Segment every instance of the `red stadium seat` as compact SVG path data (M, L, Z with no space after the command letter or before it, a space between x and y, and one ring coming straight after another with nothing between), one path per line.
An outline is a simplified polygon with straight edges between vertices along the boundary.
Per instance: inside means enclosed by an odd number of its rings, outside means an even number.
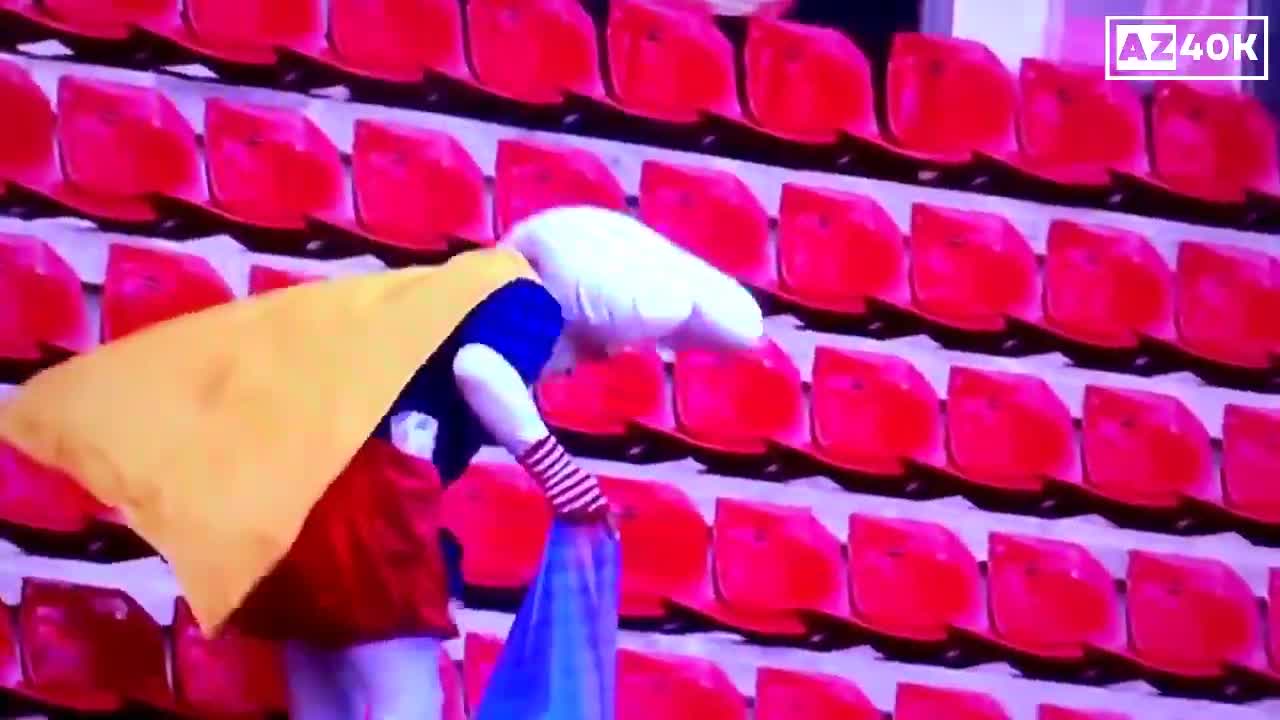
M655 0L616 0L611 2L607 31L607 52L613 95L627 112L656 120L678 123L696 123L704 112L735 119L741 116L736 80L735 58L732 44L718 29L712 15L704 10L678 8Z
M440 720L467 720L467 709L464 683L457 667L448 651L442 647L439 652L439 672L443 697Z
M599 157L588 151L573 147L509 138L498 140L495 168L495 234L500 237L514 224L542 210L569 205L587 205L625 211L627 206L627 195L613 174Z
M1173 332L1173 274L1169 266L1144 236L1131 231L1081 224L1065 220L1055 220L1049 225L1045 263L1044 323L1049 330L1069 340L1104 349L1135 349L1143 337L1171 339Z
M663 483L605 477L600 481L619 519L619 532L625 539L622 545L622 583L619 614L626 619L659 619L667 614L668 604L673 598L693 596L703 586L708 576L708 560L711 550L711 530L688 496L673 486Z
M28 687L62 708L91 712L117 710L123 702L138 701L159 709L173 708L175 702L168 682L165 639L160 626L125 591L28 578L23 581L19 620L20 640Z
M63 74L58 83L58 139L61 173L27 181L19 180L17 185L65 210L94 219L130 224L155 222L159 217L149 198L157 193L180 197L196 203L207 197L194 130L167 97L155 89Z
M6 443L0 442L0 521L22 527L59 533L79 533L89 529L95 520L105 517L109 509L69 476L32 461L26 454Z
M476 712L488 681L501 653L504 642L497 637L470 632L466 634L464 642L464 686L469 708L472 714Z
M854 683L839 677L813 673L804 673L762 666L758 671L755 698L755 720L792 720L796 718L807 720L882 720L883 714Z
M1051 661L1083 662L1090 648L1120 649L1126 640L1121 603L1111 573L1087 550L1078 544L1034 537L992 532L989 543L987 580L990 609L990 641L1013 652Z
M445 492L440 515L444 526L454 535L462 547L462 575L468 585L486 589L517 590L526 586L537 573L551 517L543 492L516 464L473 463L459 480L451 484Z
M782 187L777 233L778 283L769 290L785 301L807 309L843 315L859 315L866 311L866 301L869 297L904 303L908 302L907 253L904 236L891 217L876 200L868 196L789 183Z
M294 52L329 69L358 78L404 83L420 83L429 70L464 79L469 76L463 33L462 12L456 0L329 0L328 35L317 38L311 46L294 46Z
M1059 64L1035 58L1024 58L1021 63L1019 82L1020 97L1019 108L1020 152L1007 160L1024 174L1061 185L1085 188L1102 188L1110 185L1112 170L1142 175L1148 171L1145 116L1141 98L1128 83L1106 81L1102 65Z
M1177 296L1176 321L1180 346L1197 356L1231 366L1243 368L1267 368L1280 350L1280 261L1259 250L1185 241L1179 245L1175 281Z
M696 598L680 598L680 604L726 625L767 635L775 633L803 633L802 613L817 612L838 617L846 616L848 607L845 565L840 541L822 526L809 509L718 497L713 532L712 559L714 578Z
M330 211L313 214L312 220L328 227L337 228L377 248L387 249L413 258L436 257L448 253L453 242L482 246L493 242L484 173L455 137L440 131L362 118L356 121L352 158L352 173L354 192L354 218L342 204Z
M995 698L985 693L957 689L933 687L904 682L898 685L893 716L895 720L935 720L939 718L950 720L1009 720L1009 715Z
M178 202L181 209L219 227L302 232L309 214L343 215L347 209L346 176L337 147L308 117L296 110L228 102L220 98L208 98L205 110L205 149L210 197L209 203L191 203L188 199L166 195L169 200Z
M908 150L944 163L965 163L977 152L1001 158L1010 156L1017 150L1016 129L1017 88L1011 75L996 55L986 46L972 40L916 33L899 33L894 36L887 72L887 102L889 127L896 141Z
M740 178L726 171L646 160L642 168L639 203L641 220L676 243L725 272L750 285L769 286L773 275L769 252L769 215L752 191Z
M134 25L142 23L171 21L179 16L179 4L177 0L40 0L16 3L10 7L0 7L0 20L11 14L15 17L7 21L24 21L37 27L40 33L56 38L73 41L77 39L123 41L129 39Z
M224 628L215 638L206 638L196 622L186 601L179 597L175 602L173 626L172 672L175 691L181 706L205 717L256 716L281 712L287 707L287 688L282 656L278 646L240 633L233 627Z
M1239 91L1204 88L1188 82L1162 81L1156 84L1152 105L1152 146L1156 178L1174 193L1205 201L1223 203L1242 202L1249 191L1280 193L1280 168L1277 164L1276 127L1274 120L1257 98Z
M195 59L246 66L272 66L276 61L278 48L301 48L314 47L321 43L326 32L323 0L185 0L182 17L159 18L139 23L147 32Z
M13 623L13 610L6 604L0 602L0 689L10 692L21 692L24 685L23 669L18 642L18 635Z
M320 279L318 276L261 265L254 265L250 268L249 277L249 293L255 295Z
M1051 705L1043 704L1037 707L1036 720L1131 720L1131 716L1123 713L1101 710L1086 710L1074 709Z
M950 374L946 406L947 422L948 469L969 482L1001 490L1036 493L1043 489L1045 477L1074 481L1079 480L1079 458L1071 412L1050 386L1039 376L953 366Z
M1030 318L1037 314L1040 301L1040 291L1037 258L1024 236L1002 215L944 208L915 202L911 217L911 265L910 274L914 309L926 318L950 327L973 332L999 332L1006 328L1006 317Z
M109 342L156 323L234 300L233 293L217 270L202 257L180 252L146 248L115 243L109 247L101 305L101 337L104 342Z
M619 649L618 656L617 698L617 720L745 720L747 716L746 701L723 669L708 660L653 652Z
M665 365L655 349L628 349L602 361L580 362L565 374L546 376L536 387L535 394L544 419L552 428L600 438L621 438L627 434L631 423L660 413L667 403Z
M1273 674L1280 675L1280 569L1272 568L1269 573L1268 608L1267 625L1268 629L1267 644L1270 661L1270 669Z
M0 59L0 105L7 108L4 132L0 134L0 182L20 180L38 182L57 175L57 162L55 154L55 115L49 99L25 69L16 63ZM0 183L0 195L4 188Z
M45 242L29 236L0 234L0 362L41 365L88 349L95 342L79 277L67 261Z
M1275 480L1280 477L1280 448L1275 441L1280 435L1280 410L1246 407L1227 403L1224 409L1222 440L1221 471L1224 505L1231 512L1250 519L1274 525L1280 525L1280 489Z
M1169 509L1178 507L1184 495L1207 500L1216 499L1217 493L1210 435L1196 417L1177 397L1142 391L1089 385L1085 387L1082 434L1084 475L1084 490L1108 500L1140 508Z
M1222 677L1226 663L1255 667L1265 666L1263 630L1257 599L1248 585L1232 568L1217 560L1135 551L1129 553L1127 602L1130 643L1134 661L1154 671L1194 679Z
M876 119L870 64L858 47L843 33L834 29L753 16L749 25L744 54L746 94L752 117L762 129L779 137L809 142L833 142L845 134L878 139L880 135Z
M668 418L641 420L643 427L712 453L732 457L763 457L768 450L768 441L785 437L795 437L803 426L803 396L800 376L789 356L775 344L769 343L763 350L728 354L697 351L680 351L675 360L673 416Z
M945 462L944 437L939 398L926 378L908 361L893 355L861 352L818 346L814 352L810 399L810 436L799 443L781 442L833 470L885 476L903 476L906 472L905 462L909 460L935 465Z
M923 643L938 643L947 640L953 627L976 628L985 625L984 589L977 560L961 539L942 525L914 520L885 518L856 514L850 517L848 542L851 622L856 626L876 633Z
M475 75L481 86L501 96L532 104L556 104L569 92L589 97L603 96L595 25L578 0L471 0L466 6L470 56Z

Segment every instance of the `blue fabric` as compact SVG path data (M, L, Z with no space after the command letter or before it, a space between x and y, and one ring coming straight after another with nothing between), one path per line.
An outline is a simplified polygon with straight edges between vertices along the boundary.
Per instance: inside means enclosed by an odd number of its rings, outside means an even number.
M542 285L527 279L517 279L495 291L468 314L450 336L412 377L371 435L390 440L390 418L399 413L414 411L434 417L439 424L433 461L446 484L460 477L482 445L493 443L492 439L468 407L456 384L452 368L457 351L468 344L483 344L493 349L514 367L527 384L534 384L548 360L564 326L562 311L558 303Z
M604 524L583 525L556 521L550 532L540 569L525 598L472 720L613 720L615 713L616 659L620 562L619 544Z

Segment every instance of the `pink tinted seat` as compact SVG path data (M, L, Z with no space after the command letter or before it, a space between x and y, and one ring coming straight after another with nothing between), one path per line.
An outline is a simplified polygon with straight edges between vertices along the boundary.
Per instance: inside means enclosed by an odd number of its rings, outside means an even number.
M0 689L9 692L23 693L24 683L22 661L18 644L18 634L13 623L13 610L6 604L0 602Z
M1276 481L1280 474L1280 409L1255 408L1229 404L1224 407L1221 466L1224 505L1230 511L1253 520L1280 526L1280 486Z
M411 83L421 82L429 70L460 78L469 77L463 33L462 11L456 0L329 0L328 34L310 45L292 48L300 54L338 72L358 77L392 82Z
M1153 671L1191 678L1216 678L1223 675L1226 663L1261 668L1265 663L1262 620L1257 600L1248 584L1229 566L1216 560L1135 551L1129 553L1127 600L1130 648L1136 661Z
M813 612L843 618L848 610L845 564L840 541L822 526L809 509L718 497L712 547L713 580L709 580L697 597L679 599L681 605L733 627L765 634L804 634L803 614Z
M1124 647L1125 637L1121 603L1112 575L1088 550L1077 544L1035 537L992 532L989 543L987 579L990 614L990 640L1017 653L1053 661L1082 662L1090 648L1118 649Z
M498 637L469 632L464 639L463 682L470 712L474 714L478 708L489 678L505 644Z
M1010 159L1015 166L1029 175L1064 185L1079 187L1104 187L1110 185L1112 170L1142 175L1148 170L1145 117L1141 99L1129 83L1106 81L1103 66L1051 62L1034 58L1023 58L1020 69L1018 124L1021 140L1019 153Z
M655 0L617 0L611 3L606 35L608 60L613 96L627 112L661 121L680 123L696 123L704 112L735 119L741 116L736 80L734 52L732 45L716 26L714 18L707 10L675 6Z
M180 11L178 0L40 0L36 2L19 2L8 8L0 7L0 18L9 13L19 16L55 38L74 40L79 39L117 41L128 40L134 25L149 22L161 22L176 19Z
M1017 91L1012 76L995 54L986 46L972 40L916 33L897 33L894 37L887 72L887 102L889 127L897 143L906 149L940 162L965 163L977 152L999 157L1008 157L1017 150L1016 125Z
M172 632L172 670L175 692L182 706L203 716L242 717L283 712L287 705L287 688L280 648L271 643L239 633L234 627L224 628L215 638L206 638L196 622L186 601L179 597L175 602Z
M907 282L907 250L902 232L881 205L870 196L787 183L782 188L777 232L778 280L772 292L787 301L809 309L848 315L865 313L867 298L878 298L905 303L909 293Z
M832 142L844 134L879 139L876 117L870 64L859 48L840 30L754 16L749 23L744 54L746 93L751 114L756 123L767 132L783 138L809 142Z
M883 714L855 684L846 679L830 675L798 672L762 666L757 673L755 697L755 720L792 720L798 718L809 720L882 720Z
M674 371L674 411L671 417L642 420L645 427L707 451L736 457L761 457L767 452L769 440L796 436L803 427L803 393L799 373L786 352L771 342L761 350L735 353L716 353L700 351L685 351L677 354Z
M769 215L752 191L740 178L727 171L646 160L642 168L639 199L641 220L676 243L725 272L750 285L759 286L769 285L773 274L769 254Z
M915 202L911 217L911 290L914 309L926 318L957 329L978 332L998 332L1004 330L1008 316L1027 318L1035 315L1040 301L1040 283L1036 256L1026 239L1005 216L990 213L950 209Z
M551 515L543 493L517 464L473 463L459 480L450 484L444 495L440 513L444 527L457 539L462 548L462 574L466 584L486 589L517 590L526 586L536 574L551 521Z
M660 413L667 403L665 365L654 348L624 350L602 361L579 362L566 374L546 376L536 387L536 398L546 423L555 428L597 437L621 437L626 435L631 424L640 419Z
M1075 709L1046 704L1042 704L1037 707L1036 720L1131 720L1131 716L1123 713L1101 710L1089 710Z
M654 652L620 649L618 653L617 697L617 720L652 720L659 717L665 720L747 720L747 703L724 670L709 660Z
M1280 261L1259 250L1186 241L1179 244L1175 280L1177 298L1176 321L1178 338L1182 347L1200 357L1231 366L1243 368L1267 368L1280 350Z
M1073 341L1108 349L1135 349L1142 337L1171 338L1173 333L1173 272L1145 236L1130 231L1082 224L1060 219L1051 222L1048 233L1044 275L1044 323L1049 330Z
M481 85L496 94L526 103L539 104L557 104L567 92L595 98L603 94L595 25L578 0L473 0L466 5L470 56L475 75Z
M590 205L622 211L626 210L627 196L611 171L597 155L583 149L512 138L498 140L495 175L495 234L501 236L514 224L542 210L569 205Z
M0 194L3 194L5 182L19 180L37 182L57 174L57 161L55 153L55 115L49 99L24 67L0 58L0 105L6 108L4 133L0 133Z
M907 460L938 465L944 461L944 437L939 398L927 379L908 361L893 355L844 350L819 345L815 350L809 403L810 437L801 439L801 443L781 442L834 469L884 476L905 475Z
M67 534L85 532L97 520L108 516L110 510L70 477L33 461L25 453L6 443L0 442L0 521L27 528Z
M492 242L491 224L483 171L455 137L440 131L362 118L356 121L352 157L352 181L354 189L354 217L341 205L334 211L315 214L312 220L341 229L379 247L421 258L435 257L448 253L453 244L486 245Z
M708 559L711 548L711 531L689 497L676 487L663 483L608 477L602 477L602 485L619 519L619 530L625 540L622 544L622 585L620 601L620 616L630 619L655 619L664 617L673 598L690 596L702 587L708 576Z
M1280 168L1277 164L1276 123L1257 98L1234 90L1210 89L1186 82L1162 81L1156 84L1152 105L1152 145L1156 178L1175 193L1210 202L1227 203L1242 202L1249 191L1280 193Z
M202 257L180 252L146 248L115 243L109 247L101 305L101 336L104 343L117 339L156 323L234 300L233 293L217 270Z
M856 626L880 634L923 643L940 643L948 639L953 627L977 628L985 624L985 592L977 560L962 540L946 527L930 522L855 514L850 517L848 542L851 621Z
M38 365L86 350L95 342L79 277L67 261L45 242L30 236L0 234L0 362L9 361Z
M1169 509L1178 507L1184 495L1212 501L1217 495L1210 435L1196 416L1176 397L1143 391L1089 385L1085 387L1082 440L1085 490L1109 500L1136 507Z
M211 222L252 229L302 232L309 214L345 214L347 206L346 175L337 147L310 119L297 110L229 102L220 98L208 98L205 109L205 150L210 198L208 203L191 203L188 199L166 196Z
M21 187L37 194L74 213L96 219L126 223L151 223L159 217L149 198L154 194L165 194L199 202L206 196L195 132L173 103L156 89L63 74L58 83L58 120L57 137L62 171L18 181Z
M249 277L249 293L255 295L304 283L319 280L319 276L262 265L254 265L250 268Z
M1009 715L998 700L985 693L956 689L927 686L903 682L898 685L893 715L896 720L935 720L941 718L952 720L1009 720Z
M323 0L184 0L184 11L180 17L172 16L142 22L140 26L153 35L163 39L195 58L240 65L271 66L276 62L278 49L315 47L322 42L326 32Z
M1047 477L1074 481L1079 479L1079 457L1070 410L1049 385L1039 376L953 366L949 378L946 408L949 469L968 481L982 486L1004 490L1033 493L1042 490Z
M23 582L19 624L23 662L29 688L60 707L92 712L117 710L124 702L137 701L159 709L173 708L175 702L168 683L165 641L161 628L134 599L122 590L75 585L57 581L26 578Z

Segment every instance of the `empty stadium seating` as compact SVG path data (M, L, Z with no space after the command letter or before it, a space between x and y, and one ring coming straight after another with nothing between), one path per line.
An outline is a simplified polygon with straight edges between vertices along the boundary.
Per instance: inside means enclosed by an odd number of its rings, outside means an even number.
M259 294L311 281L318 279L308 274L260 265L255 265L250 268L249 277L249 294Z
M495 169L494 209L495 235L500 236L516 223L542 210L564 205L590 205L625 211L627 203L626 194L612 173L600 158L583 149L516 139L503 139L498 142Z
M196 623L187 602L180 598L176 601L172 631L172 684L181 706L206 716L247 716L278 712L286 709L287 697L282 657L279 648L263 641L240 634L233 628L226 629L214 638L206 638Z
M180 8L179 0L40 0L0 6L0 21L27 25L27 36L31 39L55 38L72 44L77 40L122 42L130 38L136 24L171 22L179 16Z
M617 720L648 720L659 717L674 720L747 720L747 703L722 668L708 660L660 653L620 649L618 655Z
M661 414L668 404L665 365L654 348L625 349L603 360L578 363L567 373L545 377L536 386L536 397L544 418L549 425L557 430L602 441L627 441L632 423Z
M480 85L493 93L528 104L556 104L568 93L600 98L603 93L595 28L589 15L576 0L477 0L466 5L471 66Z
M450 485L444 495L441 512L442 524L463 546L462 575L467 585L488 590L510 591L523 589L536 575L551 517L543 493L518 466L474 463L460 479Z
M0 363L30 370L88 349L94 340L79 278L66 260L46 243L31 236L0 234Z
M55 147L54 138L56 118L48 98L24 67L6 60L0 60L0 100L8 110L5 131L0 137L0 179L8 184L18 180L39 181L47 177L55 163Z
M758 672L755 693L755 719L760 720L786 720L797 717L819 720L881 720L883 714L856 685L845 679L833 676L813 673L805 673L762 666Z
M1280 436L1280 411L1234 405L1227 405L1224 410L1221 463L1222 501L1229 511L1250 520L1274 526L1280 523L1280 491L1273 481L1280 469L1280 450L1274 439Z
M233 300L235 296L220 274L202 256L115 243L109 249L101 305L101 337L104 342L120 338L157 322Z
M1009 720L1009 715L996 699L984 693L953 688L945 688L906 683L898 684L893 714L894 720L928 720L941 717L953 718L957 720Z
M1187 241L1179 244L1175 274L1175 291L1177 295L1176 325L1179 345L1194 356L1235 369L1246 370L1270 367L1280 344L1280 322L1275 308L1280 307L1280 260L1258 250Z
M184 12L180 15L167 15L146 19L138 24L154 43L161 43L166 53L187 61L205 62L218 66L249 66L272 67L277 59L277 47L314 47L325 35L323 3L318 0L184 0Z

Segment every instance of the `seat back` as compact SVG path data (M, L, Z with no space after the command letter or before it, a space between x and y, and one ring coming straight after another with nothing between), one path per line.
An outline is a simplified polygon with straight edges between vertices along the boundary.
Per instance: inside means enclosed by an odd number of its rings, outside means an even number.
M1145 114L1141 98L1128 83L1107 81L1103 66L1058 63L1036 58L1023 58L1019 75L1019 131L1023 156L1034 166L1096 172L1104 179L1110 169L1143 175L1148 168Z
M325 36L325 14L322 0L185 0L185 18L188 26L202 42L231 49L258 49L273 50L279 47L301 47L319 44Z
M234 294L217 270L202 257L185 253L146 248L116 243L109 246L101 304L101 337L104 342L109 342L156 323L234 300Z
M108 33L122 35L129 32L134 25L149 21L176 18L180 11L179 0L41 0L39 5L42 12L63 25L82 32L97 35Z
M566 374L545 376L536 386L535 395L544 419L553 427L602 436L625 434L631 422L654 415L665 405L666 381L665 365L655 349L627 349L600 361L579 362Z
M757 673L755 697L755 720L790 720L795 717L809 720L881 720L883 714L854 683L844 678L824 674L799 672L769 667L760 667Z
M717 353L702 351L685 351L677 354L674 373L676 418L680 429L694 440L743 451L763 450L763 443L769 439L792 436L802 422L803 396L799 373L784 350L771 342L761 350L736 353Z
M512 138L499 140L495 166L495 219L497 235L503 235L514 224L540 211L560 206L589 205L621 211L626 211L627 195L610 170L599 157L583 149Z
M1270 356L1280 350L1280 261L1261 251L1245 248L1184 241L1179 245L1175 273L1177 334L1181 342L1195 353L1220 362L1250 367L1266 367L1270 362Z
M429 69L451 72L466 69L465 44L461 9L455 0L329 0L329 40L336 53L358 67L387 72L421 71Z
M256 295L320 279L320 277L296 271L255 264L249 270L249 291L251 295Z
M618 649L617 720L650 720L655 717L670 720L747 720L746 702L724 670L709 660L654 652L645 652L629 649Z
M506 96L533 103L558 102L567 91L588 96L600 95L601 86L596 30L590 16L577 0L477 0L467 4L468 30L472 65L480 82Z
M40 360L51 349L64 353L74 353L87 350L95 341L89 321L88 312L79 277L65 259L43 241L29 236L0 234L0 357L22 360Z
M1280 447L1275 440L1280 437L1280 409L1247 407L1228 403L1224 408L1221 465L1221 477L1226 505L1256 517L1280 522L1280 489L1274 480L1280 476Z
M182 597L175 600L172 639L173 681L177 696L183 706L210 716L243 716L283 712L287 706L287 686L281 649L275 644L240 633L233 627L224 628L216 637L206 637L197 624L189 606Z
M0 59L0 105L6 108L5 130L0 135L0 180L21 180L34 182L50 178L56 172L55 149L55 115L49 99L26 70L16 63Z
M444 495L441 514L444 527L455 537L462 547L462 574L466 584L488 589L517 590L528 585L537 573L551 519L543 491L515 464L472 463L462 477L449 485Z
M903 682L897 688L893 717L897 720L929 720L946 717L950 720L1009 720L1009 716L999 701L985 693L956 689L927 686Z

